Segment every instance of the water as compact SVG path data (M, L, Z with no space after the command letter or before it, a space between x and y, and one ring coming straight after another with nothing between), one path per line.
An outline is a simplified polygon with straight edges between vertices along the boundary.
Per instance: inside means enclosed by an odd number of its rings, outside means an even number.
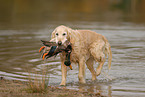
M68 69L67 84L66 88L82 91L87 91L96 93L100 93L107 96L118 96L122 97L123 96L128 97L132 96L139 97L145 97L145 74L144 76L145 68L145 35L144 37L145 29L144 18L137 18L136 15L134 16L127 14L127 15L119 11L104 13L96 12L87 12L86 8L75 11L70 8L66 10L62 9L64 11L58 12L57 9L46 10L45 6L37 6L41 9L37 12L35 6L39 5L39 2L35 2L32 7L35 9L31 10L27 10L31 7L26 4L27 6L26 10L20 11L24 8L17 10L15 8L20 6L14 6L14 11L9 8L5 8L8 10L5 12L16 12L11 15L6 14L1 12L1 17L4 17L0 21L0 76L1 76L7 79L11 79L23 81L28 81L28 76L29 74L33 75L37 72L40 77L42 76L42 72L44 68L47 69L48 75L50 77L49 84L53 86L58 86L61 81L61 72L60 59L58 55L56 58L51 58L46 61L42 61L40 57L39 48L42 46L41 39L46 40L50 40L51 32L59 25L63 24L70 27L74 29L87 29L95 31L103 35L108 39L110 44L111 44L113 57L111 70L109 71L109 75L110 81L107 77L107 63L105 63L102 73L98 78L97 76L97 81L91 82L91 74L87 68L86 71L86 84L82 85L78 83L78 66L73 63L73 70ZM142 14L138 14L139 17L142 17ZM67 11L71 9L71 14ZM112 16L113 13L113 18L107 18ZM82 13L79 12L84 10L84 12ZM46 2L42 2L41 5ZM104 8L103 11L107 11ZM93 67L97 67L97 63L96 65Z

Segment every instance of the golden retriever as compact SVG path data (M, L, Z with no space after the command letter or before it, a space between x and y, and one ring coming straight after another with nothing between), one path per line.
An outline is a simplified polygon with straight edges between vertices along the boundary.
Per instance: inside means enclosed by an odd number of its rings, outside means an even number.
M85 78L85 64L86 64L92 75L92 80L96 80L96 76L100 75L102 67L108 55L108 67L110 70L112 58L112 54L110 45L107 39L102 35L92 31L88 30L74 30L68 27L62 25L60 26L59 26L52 32L51 41L58 43L58 45L59 45L63 44L66 40L70 41L70 42L72 45L72 51L70 57L71 62L78 63L79 67L79 72L78 76L80 84L81 83L86 83ZM61 62L62 80L60 84L61 85L66 85L67 68L68 67L64 65L65 57L65 52L61 52L63 53L60 53ZM93 67L95 61L99 63L98 67L97 68L95 72L94 67L94 65Z

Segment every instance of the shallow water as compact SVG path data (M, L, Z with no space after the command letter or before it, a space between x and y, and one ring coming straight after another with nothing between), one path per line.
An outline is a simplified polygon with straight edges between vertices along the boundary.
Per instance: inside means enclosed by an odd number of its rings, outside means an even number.
M145 96L145 85L144 81L145 77L144 73L145 69L145 51L144 53L145 47L144 43L145 41L144 34L145 28L142 26L133 25L109 26L111 25L96 26L100 24L94 22L94 23L83 26L83 23L79 23L80 26L77 27L80 29L86 28L97 32L106 36L110 43L112 48L113 57L111 69L109 73L109 79L104 72L108 73L107 67L107 63L105 63L102 74L97 78L97 81L93 82L91 80L91 74L87 68L86 71L86 76L87 84L81 86L78 82L78 66L73 64L73 70L68 69L67 84L67 88L73 89L81 91L98 92L104 95L111 96L117 95L126 96L136 95L139 96ZM36 31L31 31L9 30L0 30L0 57L0 75L8 79L12 79L16 80L27 81L27 77L32 70L40 71L39 76L41 76L43 68L47 68L50 79L49 81L49 85L53 85L58 86L61 80L61 68L60 64L59 57L51 58L46 61L42 61L38 52L38 51L41 46L41 39L47 40L51 39L49 38L50 32L56 27L55 24L52 28L48 29L47 27ZM97 64L94 66L97 67Z
M71 10L71 7L68 9L59 12L55 9L47 10L45 2L35 2L34 6L27 5L28 1L24 4L28 7L24 10L22 6L17 6L23 4L19 2L14 7L9 5L10 8L4 8L7 9L5 13L1 12L0 27L0 76L9 79L24 81L28 81L28 77L30 74L33 78L36 72L41 79L43 69L46 69L49 77L49 85L58 86L61 81L61 71L60 60L59 56L43 61L40 57L41 53L38 53L39 48L42 46L41 39L46 40L50 40L51 32L59 25L63 24L71 27L74 29L87 29L95 31L105 36L108 40L111 45L113 57L111 70L109 72L109 77L107 74L108 71L106 62L103 68L102 74L98 77L97 76L97 81L91 82L91 74L87 68L86 71L86 84L82 85L78 83L78 66L73 63L73 70L68 69L67 84L66 88L82 91L86 91L98 93L111 97L118 96L122 97L123 96L128 97L132 96L139 97L145 97L145 74L144 76L145 68L145 34L145 26L144 22L143 14L138 14L137 18L133 16L133 14L125 12L125 14L117 8L117 11L111 11L107 8L100 12L101 11L95 12L95 6L93 11L89 12L84 8L77 10L77 9ZM35 9L27 10L31 7ZM93 65L96 69L97 64ZM9 12L15 12L10 15ZM72 11L69 14L68 10ZM11 11L11 7L14 9ZM57 2L58 4L61 2ZM89 3L85 3L86 5ZM45 4L45 6L41 5ZM49 6L53 8L55 7ZM60 10L64 10L63 8Z

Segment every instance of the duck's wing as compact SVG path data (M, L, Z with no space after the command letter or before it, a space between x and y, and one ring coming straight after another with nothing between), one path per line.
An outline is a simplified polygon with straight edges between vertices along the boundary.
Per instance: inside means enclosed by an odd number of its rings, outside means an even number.
M53 42L41 40L45 46L49 46L47 47L54 46L59 46L54 42Z

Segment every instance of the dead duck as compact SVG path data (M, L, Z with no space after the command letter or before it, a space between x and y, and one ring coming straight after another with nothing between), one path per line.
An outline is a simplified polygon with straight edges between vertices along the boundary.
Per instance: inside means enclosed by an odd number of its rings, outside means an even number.
M66 54L66 58L64 63L65 65L70 67L71 71L72 70L71 61L70 60L70 56L72 49L71 43L68 41L66 41L63 45L59 45L54 42L47 41L41 40L44 46L41 47L39 51L40 52L45 48L49 47L49 49L47 53L46 52L46 48L42 56L43 60L46 58L46 59L52 57L53 56L57 56L57 54L63 52L64 50Z

